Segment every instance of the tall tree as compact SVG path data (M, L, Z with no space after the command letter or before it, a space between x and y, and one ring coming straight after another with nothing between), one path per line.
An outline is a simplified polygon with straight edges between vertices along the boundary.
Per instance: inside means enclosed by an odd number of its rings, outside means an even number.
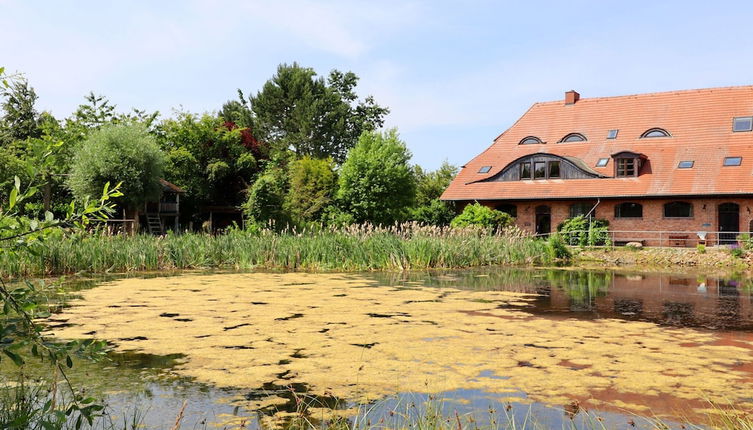
M159 182L163 172L164 156L153 136L149 134L143 125L138 124L106 125L91 134L76 151L68 183L75 197L80 200L87 198L95 198L102 193L105 183L116 184L122 182L123 201L128 209L137 210L145 202L159 197L161 190Z
M0 121L0 129L2 133L2 138L6 144L13 141L19 141L41 136L39 113L36 110L35 105L38 97L33 87L30 86L27 80L20 78L12 81L7 87L0 88L0 94L3 98L2 107L3 114L2 121Z
M354 146L362 132L375 130L383 125L384 117L390 110L377 104L371 96L359 102L355 89L359 78L352 72L343 73L336 70L332 71L327 80L318 76L312 68L305 68L295 63L291 65L283 64L279 66L277 72L250 101L258 137L280 150L292 149L299 157L307 155L316 158L332 158L339 163L343 161L349 149Z
M409 164L411 153L400 139L396 130L392 129L383 133L364 131L355 147L349 151L347 158L340 169L339 186L337 198L344 211L351 214L356 222L363 222L367 221L380 224L389 224L401 220L407 215L407 211L414 203L416 186L414 174Z
M250 133L247 128L239 128L234 123L215 116L206 114L201 116L188 113L180 113L176 118L163 121L159 126L157 133L161 147L167 155L166 172L166 179L178 185L186 190L186 196L182 203L189 211L197 212L201 205L237 206L244 202L244 194L255 179L260 169L260 162L266 159L267 153L265 146L260 144Z

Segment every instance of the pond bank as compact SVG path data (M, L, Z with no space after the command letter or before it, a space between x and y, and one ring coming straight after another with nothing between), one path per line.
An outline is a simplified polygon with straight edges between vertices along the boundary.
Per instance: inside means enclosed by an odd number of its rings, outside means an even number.
M751 267L751 261L753 257L750 253L742 253L738 256L731 249L720 247L707 247L704 252L700 252L695 248L655 248L649 247L637 249L626 247L608 248L572 249L573 255L572 265L577 268L595 268L608 269L612 268L631 269L646 271L685 272L689 271L710 274L724 274L748 272Z

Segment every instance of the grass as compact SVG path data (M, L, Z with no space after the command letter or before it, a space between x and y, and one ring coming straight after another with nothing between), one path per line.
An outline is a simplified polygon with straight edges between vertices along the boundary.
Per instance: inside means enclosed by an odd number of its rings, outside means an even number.
M0 276L7 278L47 275L61 275L81 272L100 273L207 268L241 270L258 269L365 271L471 267L497 265L552 264L558 255L547 241L526 237L516 229L493 233L472 229L458 229L420 226L415 224L405 224L386 228L367 225L298 232L294 230L279 232L268 230L245 231L233 230L221 235L195 234L170 235L159 237L144 235L133 236L89 234L52 240L36 255L31 254L11 256L0 253Z

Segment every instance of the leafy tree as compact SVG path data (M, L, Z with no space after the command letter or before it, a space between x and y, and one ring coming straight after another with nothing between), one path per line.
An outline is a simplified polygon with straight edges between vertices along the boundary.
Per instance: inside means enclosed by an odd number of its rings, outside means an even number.
M478 203L474 203L466 206L461 214L454 218L451 223L451 227L463 227L476 226L493 229L498 229L506 227L513 224L514 218L508 214L482 205Z
M50 374L62 376L67 383L59 386L55 383L46 390L42 389L18 393L32 398L25 398L22 402L33 406L31 410L18 411L6 410L11 415L0 417L0 425L4 428L82 428L85 422L91 426L104 407L92 398L85 397L72 387L65 370L73 366L72 355L76 354L97 357L103 354L105 343L88 340L82 342L74 341L65 343L53 342L44 335L45 327L36 320L48 315L41 305L39 289L30 280L12 288L6 285L0 275L0 333L2 337L0 344L0 360L6 358L21 367L26 361L19 351L27 351L30 356L49 366ZM31 219L19 213L19 208L38 192L37 180L57 148L49 146L40 151L32 152L40 157L26 159L22 168L30 178L23 188L20 178L15 177L4 204L0 209L0 257L5 258L27 253L36 253L48 239L58 237L67 231L85 228L91 219L104 219L113 209L110 199L121 195L117 186L110 188L108 183L103 192L80 206L70 204L64 218L58 219L48 211L41 219ZM0 87L10 87L8 76L4 74L4 69L0 66Z
M311 221L320 219L324 209L332 203L337 184L337 176L334 170L334 162L330 159L316 159L307 157L292 162L289 168L289 190L285 199L285 209L295 221Z
M404 142L400 141L396 128L383 132L364 131L355 147L348 152L348 156L340 171L339 186L337 198L344 211L350 213L356 222L363 222L367 221L380 224L388 224L404 219L415 198L415 177L409 163L411 155Z
M159 142L166 154L166 179L185 189L186 195L181 204L187 211L196 213L202 205L239 206L243 203L244 195L261 170L261 164L267 157L267 150L249 132L247 128L241 128L221 118L206 114L201 116L188 113L180 113L177 118L164 121L158 127Z
M294 63L290 65L284 64L279 66L277 72L250 101L259 138L273 145L278 150L293 149L299 157L307 155L316 158L332 158L339 163L343 161L349 149L353 147L363 131L372 131L382 126L384 116L390 111L380 106L370 96L360 102L355 92L358 77L351 72L343 73L335 70L330 73L328 80L317 76L313 69L305 68Z
M0 189L5 190L14 183L14 178L17 177L25 179L24 180L28 179L26 167L25 163L10 150L6 148L0 147ZM0 195L0 206L7 204L6 195Z
M278 228L283 228L289 224L289 218L283 209L287 185L285 172L281 169L276 167L269 169L257 179L249 189L247 201L243 205L244 212L251 221L257 223L266 223L270 221L274 222Z
M437 170L428 172L424 171L420 166L415 166L415 172L417 181L416 196L416 202L417 206L430 205L433 201L438 199L447 188L452 180L458 174L458 168L445 161Z
M20 141L41 136L40 121L39 114L36 110L35 105L38 97L35 91L24 78L20 78L12 81L8 86L0 87L0 94L4 99L2 103L3 116L0 125L0 129L3 135L2 139L6 144L13 141Z
M75 197L80 201L98 195L106 183L123 183L122 191L125 195L124 202L126 207L131 210L139 208L144 202L158 198L161 192L159 181L162 175L165 158L154 138L148 134L144 126L137 124L128 125L107 125L92 133L75 152L74 158L68 183Z
M225 103L219 113L219 116L227 122L231 122L242 128L254 129L254 116L249 103L242 91L239 88L238 93L238 100L232 100Z
M86 138L87 134L104 126L110 124L122 124L139 123L151 131L160 112L149 113L143 110L134 109L129 113L120 113L116 111L117 106L111 103L107 97L90 92L85 98L85 102L78 106L71 116L65 120L65 126L68 136L68 140L76 140L80 141Z
M410 219L425 225L430 225L445 226L449 225L456 215L453 205L447 203L436 199L427 204L411 209L410 214Z
M410 219L424 224L445 226L449 224L456 214L454 204L448 202L440 201L439 198L444 191L458 172L458 167L449 164L445 160L438 170L428 172L423 170L420 166L414 166L414 170L417 182L416 195L416 207L411 210Z

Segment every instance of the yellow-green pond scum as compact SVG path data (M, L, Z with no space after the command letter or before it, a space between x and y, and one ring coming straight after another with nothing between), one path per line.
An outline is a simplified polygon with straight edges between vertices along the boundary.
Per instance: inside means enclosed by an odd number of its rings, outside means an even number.
M281 386L305 382L313 394L330 395L358 402L375 400L400 392L440 392L461 389L480 389L499 401L533 401L562 406L577 400L583 405L632 413L670 415L702 413L709 399L731 402L741 409L753 408L753 341L747 334L731 339L717 333L687 328L667 328L652 323L610 319L588 320L537 317L523 311L533 296L505 291L476 291L427 287L409 282L400 287L379 285L374 281L354 274L252 273L244 274L187 275L161 278L116 280L80 293L82 297L51 320L69 323L53 331L60 340L93 337L110 341L119 350L163 355L181 353L186 356L175 372L215 386L256 389L270 382ZM284 401L273 396L260 401L237 400L251 409Z

